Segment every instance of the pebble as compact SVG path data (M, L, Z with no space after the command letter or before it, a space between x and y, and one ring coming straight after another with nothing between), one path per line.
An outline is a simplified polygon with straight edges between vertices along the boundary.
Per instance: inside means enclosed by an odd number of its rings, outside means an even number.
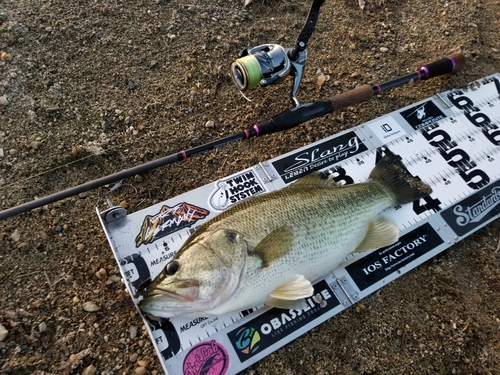
M2 95L4 96L0 96L0 106L7 106L9 103L8 99L7 99L6 95Z
M88 301L83 304L83 309L87 312L95 312L99 310L99 307L93 302L92 301Z
M6 337L8 333L8 331L0 322L0 342L2 342Z
M55 230L58 232L62 232L63 229L61 225L56 225Z
M39 331L42 333L46 331L47 331L47 324L44 322L43 322L39 324Z
M12 58L12 54L4 51L2 51L0 55L0 59L3 61L11 61L13 57Z
M132 363L135 363L136 362L138 358L138 354L136 353L132 353L129 357L129 361Z
M0 157L3 157L4 156L4 152L3 148L0 148Z
M94 365L90 365L84 369L82 373L82 375L95 375L96 373L96 367Z
M132 91L136 89L136 85L135 84L132 80L129 80L128 83L128 87L130 91Z
M14 242L18 242L20 239L20 233L18 229L17 229L11 234L11 238Z
M136 338L137 337L138 327L133 325L132 326L131 325L129 329L130 335L130 337L132 340Z
M78 252L80 252L84 250L85 246L84 244L80 243L76 246Z
M35 141L37 140L33 141L29 144L29 147L35 150L39 149L42 144L42 142L40 141Z
M72 275L70 274L66 274L64 277L64 281L67 283L72 283L74 280Z
M121 281L121 277L117 275L112 275L108 277L106 284L109 284L107 285L114 283L120 282Z
M380 47L380 51L381 53L385 53L389 51L390 50L386 47Z
M50 108L46 108L46 112L49 113L54 113L59 111L59 108L57 107L48 107Z
M104 131L107 131L109 128L109 122L105 120L104 119L101 123L101 126Z
M137 367L135 370L135 374L138 375L146 375L147 373L147 369L143 367Z
M214 128L215 126L215 122L211 120L210 120L206 122L205 127L208 128Z
M149 364L147 361L143 360L138 360L137 363L138 366L142 367L147 368Z
M100 280L107 277L107 271L103 268L100 269L95 273L96 277Z
M201 140L199 138L195 137L191 139L191 143L193 146L197 146L201 144Z

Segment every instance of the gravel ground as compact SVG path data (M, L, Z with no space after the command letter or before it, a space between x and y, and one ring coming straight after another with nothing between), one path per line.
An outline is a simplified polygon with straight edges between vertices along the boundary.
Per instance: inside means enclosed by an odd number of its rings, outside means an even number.
M0 210L240 131L289 107L289 82L248 92L249 102L238 93L228 74L230 65L242 47L272 42L292 47L309 9L309 2L301 0L254 0L245 9L240 1L118 0L0 0ZM367 0L363 11L356 0L326 1L315 32L309 41L309 56L299 94L301 102L311 102L353 89L360 84L382 82L408 73L420 66L460 50L467 56L467 67L462 72L397 88L366 103L340 111L282 133L235 144L125 181L123 187L109 194L109 185L0 222L0 372L7 374L157 374L163 372L141 320L119 278L118 268L93 208L104 209L105 197L126 206L133 212L281 154L443 91L500 71L500 2L496 0L384 0ZM496 221L405 276L244 371L249 374L500 374L500 223ZM318 76L325 74L331 78L318 87Z

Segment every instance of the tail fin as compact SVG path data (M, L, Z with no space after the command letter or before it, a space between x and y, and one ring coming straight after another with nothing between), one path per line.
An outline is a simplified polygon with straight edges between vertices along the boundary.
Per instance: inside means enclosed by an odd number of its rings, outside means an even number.
M399 158L392 154L387 154L380 159L380 160L370 174L370 178L380 183L391 192L394 197L397 204L403 204L412 202L432 193L431 187L422 181L412 176L408 171Z

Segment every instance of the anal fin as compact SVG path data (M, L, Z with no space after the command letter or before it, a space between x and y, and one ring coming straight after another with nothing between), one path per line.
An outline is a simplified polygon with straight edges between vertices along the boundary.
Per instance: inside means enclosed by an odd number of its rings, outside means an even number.
M381 247L390 245L397 241L399 237L399 229L388 217L380 216L368 223L368 229L363 239L353 252L362 252Z
M291 301L295 302L298 300L309 297L314 293L314 289L310 281L309 281L302 275L295 275L292 280L276 289L269 295L269 299L267 304L277 307L284 306L290 306ZM283 308L288 308L286 307L280 307Z

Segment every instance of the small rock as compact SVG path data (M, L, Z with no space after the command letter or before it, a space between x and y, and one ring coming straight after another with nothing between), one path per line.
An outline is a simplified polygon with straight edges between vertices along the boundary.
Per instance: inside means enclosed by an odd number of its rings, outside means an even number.
M2 51L0 55L0 60L5 61L11 61L12 59L12 54L8 53L9 52Z
M95 274L97 278L101 280L102 279L106 277L107 277L107 271L103 268L102 268L95 273Z
M36 141L32 141L29 145L29 147L33 149L34 150L35 150L39 149L42 143L43 142L38 141L34 140Z
M137 367L135 370L135 374L138 375L146 375L147 373L147 369L143 367Z
M128 87L130 91L132 91L136 89L136 85L135 84L132 80L129 80L128 83Z
M6 95L2 95L4 96L0 96L0 106L7 106L9 103L8 99L7 99Z
M63 229L61 225L56 225L55 230L58 232L62 232Z
M93 302L92 301L88 301L83 304L83 309L87 312L95 312L99 310L99 307Z
M104 119L101 123L101 126L104 131L107 131L109 128L109 122L105 120Z
M46 108L46 112L49 113L54 113L59 111L59 108L57 107L48 107L50 108Z
M0 157L3 157L4 156L4 152L3 148L0 148Z
M201 140L199 138L195 137L191 139L191 143L193 146L197 146L201 144Z
M76 245L78 246L76 247L78 252L80 252L84 250L85 246L84 244L80 243Z
M44 322L43 322L39 324L39 332L43 333L43 332L47 331L47 324Z
M78 194L79 198L83 198L81 199L88 197L89 193L88 195L88 192L83 192Z
M106 282L107 285L114 283L120 282L121 281L121 277L117 275L112 275L110 276L109 276Z
M120 202L119 205L120 206L126 209L129 207L129 203L125 200L124 200Z
M133 325L132 326L131 325L129 329L130 335L130 337L132 340L136 338L137 337L138 327Z
M78 304L80 302L80 298L78 296L74 296L73 298L73 302L74 304Z
M0 322L0 342L2 342L6 337L8 333L8 331Z
M18 229L17 229L11 234L11 238L14 242L18 242L20 239L20 233Z
M138 360L137 363L138 366L142 367L147 368L149 364L147 361L143 360Z
M389 51L390 50L386 47L380 47L380 51L381 53L385 53Z
M132 363L135 363L136 362L138 358L138 354L136 353L132 353L129 357L129 361Z
M96 373L96 367L94 365L90 365L84 369L82 373L82 375L95 375Z
M215 126L215 122L211 120L210 120L206 122L205 127L208 128L214 128Z

